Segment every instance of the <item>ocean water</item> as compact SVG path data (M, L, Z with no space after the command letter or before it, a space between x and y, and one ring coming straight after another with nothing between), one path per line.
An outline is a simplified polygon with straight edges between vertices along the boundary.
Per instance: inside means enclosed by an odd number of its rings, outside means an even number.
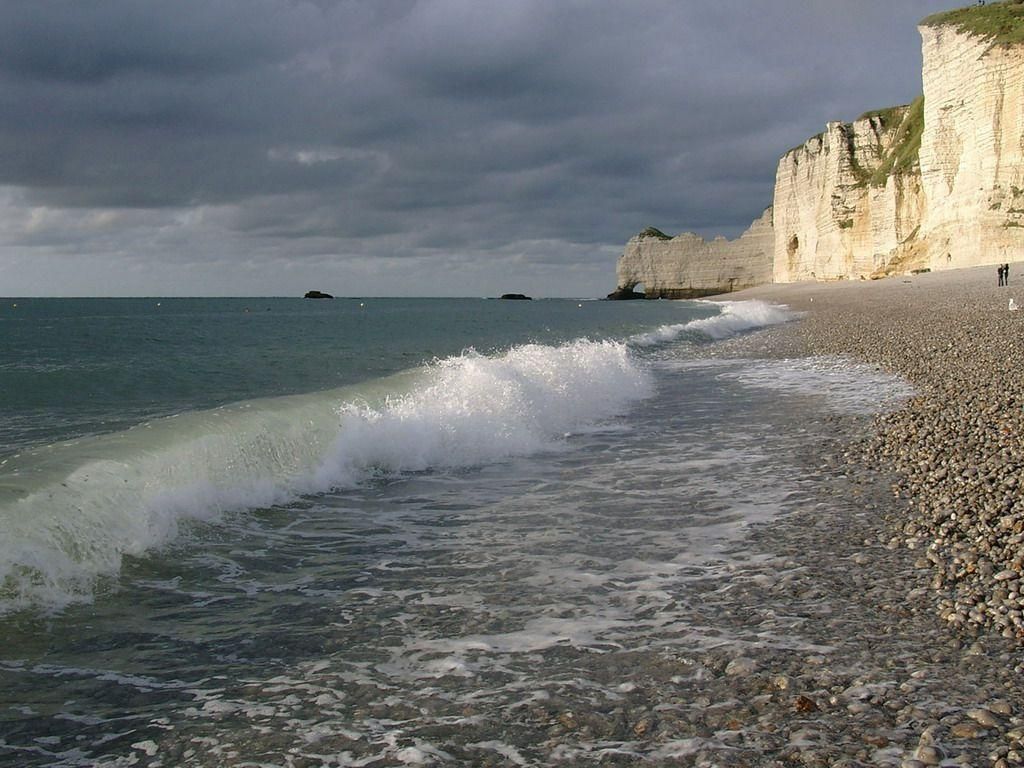
M576 727L558 735L534 716L543 707L580 719L616 704L676 651L749 641L801 647L799 634L733 638L697 609L706 590L726 588L733 568L754 556L743 543L749 526L769 523L805 498L797 457L815 438L805 425L834 412L871 413L908 394L901 382L841 360L752 360L715 355L719 340L795 319L787 309L762 303L435 300L141 299L4 299L0 309L0 765L597 765L614 753L641 762L667 753L635 732L594 734Z

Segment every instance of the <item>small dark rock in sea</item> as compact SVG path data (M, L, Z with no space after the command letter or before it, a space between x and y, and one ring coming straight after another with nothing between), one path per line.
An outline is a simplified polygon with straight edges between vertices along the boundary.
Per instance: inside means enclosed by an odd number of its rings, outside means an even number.
M304 298L311 299L330 299L335 298L330 294L324 293L316 290L312 290L307 292L304 296Z
M503 294L500 298L504 300L532 300L532 297L527 296L523 294L515 293L509 293L507 294Z
M628 287L621 287L610 293L605 297L609 300L629 300L642 299L646 298L644 293L639 293Z

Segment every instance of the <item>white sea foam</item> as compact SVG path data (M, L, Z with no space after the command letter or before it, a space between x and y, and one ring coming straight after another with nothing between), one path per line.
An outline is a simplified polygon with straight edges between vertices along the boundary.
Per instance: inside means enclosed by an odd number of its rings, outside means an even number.
M564 434L614 414L650 392L648 375L622 343L580 341L560 346L525 345L494 358L468 353L368 388L249 402L157 421L118 434L58 445L11 459L0 480L0 612L28 606L55 608L89 598L97 577L117 574L126 555L140 555L175 538L184 519L210 519L225 511L275 504L301 494L357 484L373 476L440 468L473 466L554 446Z
M783 305L777 305L758 300L743 301L702 302L708 304L713 304L721 308L721 312L711 317L692 320L686 323L666 325L647 333L641 334L633 338L632 343L641 346L650 346L675 340L685 335L696 334L716 341L747 331L787 322L795 319L800 316Z
M808 395L822 397L827 408L839 413L868 414L881 412L897 407L900 402L913 395L914 391L909 382L873 366L838 357L821 356L801 359L748 361L742 368L722 373L723 377L737 380L746 385L769 389L790 395Z
M524 455L549 447L555 439L598 418L621 411L625 405L649 394L649 379L621 343L579 341L558 348L534 345L521 346L496 359L470 353L438 363L426 384L377 408L347 404L342 407L341 432L318 474L318 485L341 478L355 480L373 471L396 472L477 465L515 455Z

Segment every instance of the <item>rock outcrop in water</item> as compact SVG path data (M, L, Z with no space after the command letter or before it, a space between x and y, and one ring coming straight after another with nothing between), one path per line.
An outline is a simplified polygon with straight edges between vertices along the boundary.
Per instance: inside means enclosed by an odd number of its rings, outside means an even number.
M690 233L671 238L650 229L630 240L616 267L619 290L643 285L648 297L684 298L723 292L760 283L807 280L864 279L928 269L935 270L1017 261L1024 255L1024 6L1017 1L970 7L929 17L921 23L924 96L907 105L867 113L852 123L830 122L824 132L785 154L778 163L772 207L739 239L706 241Z
M629 287L621 287L606 296L607 300L634 300L645 299L646 297L644 293L636 291Z
M335 298L331 295L317 290L312 290L307 292L304 296L304 298L309 299L330 299Z

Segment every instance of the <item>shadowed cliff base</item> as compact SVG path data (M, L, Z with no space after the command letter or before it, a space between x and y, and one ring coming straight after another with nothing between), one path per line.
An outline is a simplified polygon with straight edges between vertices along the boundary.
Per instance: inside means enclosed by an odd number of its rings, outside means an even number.
M621 287L610 293L606 297L607 300L642 300L646 298L646 293L635 291L632 286L628 287Z
M687 288L661 289L653 291L637 292L629 287L620 287L606 296L607 300L640 300L644 299L653 300L662 299L681 300L701 298L717 295L723 292L721 287L709 288Z

